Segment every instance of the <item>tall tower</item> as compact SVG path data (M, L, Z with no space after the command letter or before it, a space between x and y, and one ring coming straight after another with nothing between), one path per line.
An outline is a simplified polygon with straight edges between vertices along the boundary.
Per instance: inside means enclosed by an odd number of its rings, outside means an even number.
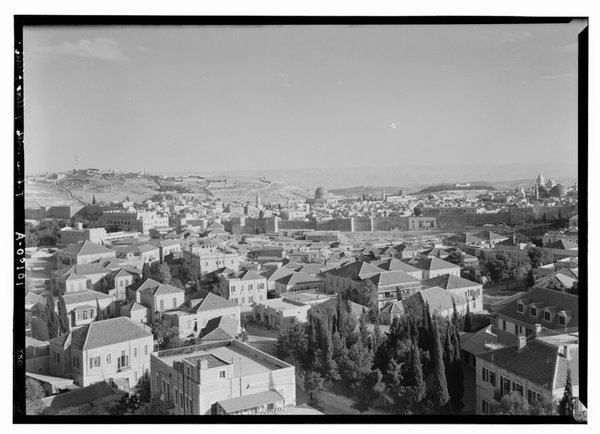
M258 190L256 193L256 207L260 209L261 207L261 200L260 193Z

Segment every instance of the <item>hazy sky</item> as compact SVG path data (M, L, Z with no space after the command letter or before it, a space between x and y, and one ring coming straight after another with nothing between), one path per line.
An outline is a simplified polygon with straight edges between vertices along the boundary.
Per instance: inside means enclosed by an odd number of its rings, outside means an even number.
M512 163L557 164L576 168L577 147L577 34L583 25L535 25L427 26L311 26L193 27L173 26L25 28L24 36L25 144L27 173L73 169L77 152L80 166L129 170L170 171L317 168L337 167Z

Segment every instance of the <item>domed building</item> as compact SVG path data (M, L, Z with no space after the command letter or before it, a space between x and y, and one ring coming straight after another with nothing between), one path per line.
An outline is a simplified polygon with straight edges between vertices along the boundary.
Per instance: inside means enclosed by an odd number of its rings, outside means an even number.
M322 186L319 186L315 191L315 199L321 199L326 198L330 195L329 194L326 188Z
M320 185L315 191L314 199L308 199L307 202L315 207L326 207L335 201L331 196L326 188Z
M549 190L553 188L553 187L557 185L557 182L555 180L551 179L549 179L546 183L546 189Z
M563 197L567 195L567 187L561 184L556 185L550 189L549 194L552 197Z

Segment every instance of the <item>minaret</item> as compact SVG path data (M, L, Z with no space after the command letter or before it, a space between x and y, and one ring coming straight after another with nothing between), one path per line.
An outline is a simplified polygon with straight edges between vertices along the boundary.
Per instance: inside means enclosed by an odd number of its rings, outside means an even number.
M261 207L261 199L259 191L257 191L256 194L256 207L259 208Z

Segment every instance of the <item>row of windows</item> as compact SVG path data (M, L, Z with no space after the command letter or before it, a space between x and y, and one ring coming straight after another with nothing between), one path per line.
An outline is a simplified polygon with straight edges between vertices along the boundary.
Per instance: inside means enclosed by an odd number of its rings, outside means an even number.
M159 302L160 309L158 310L163 311L165 310L165 301L161 299ZM172 298L172 308L175 309L178 307L177 298Z
M126 350L122 350L120 355L117 359L117 363L119 368L129 366L129 357ZM89 365L90 369L101 366L101 356L97 356L89 358ZM112 353L106 353L106 364L111 366L112 362ZM138 350L135 346L133 349L133 357L136 358L138 357ZM144 355L147 356L148 354L148 347L146 344L144 347Z
M547 310L543 310L543 319L546 321L551 321L551 312ZM529 310L530 316L535 317L537 317L537 309L535 306L531 306ZM558 323L561 325L565 325L565 316L562 314L558 314ZM522 303L518 303L517 306L517 311L520 313L524 313L524 304Z
M95 317L95 310L93 309L88 310L85 310L77 312L76 317L77 320L81 320L94 319Z
M258 283L256 289L259 290L263 290L265 287L264 283ZM254 289L253 284L248 284L248 291L252 291ZM236 287L235 285L231 285L230 288L231 292L234 293L236 289ZM240 292L244 292L244 286L242 283L241 287Z
M248 303L252 303L255 301L253 296L249 296L251 297L248 297ZM263 301L264 297L263 295L259 295L256 301ZM236 298L231 298L231 301L234 303L238 304L238 300L240 300L240 299ZM245 304L246 302L246 297L241 297L241 301L240 305L241 304Z
M510 379L502 376L500 378L500 393L503 395L510 393L512 391L518 392L523 397L523 385L515 381L510 382ZM491 384L496 388L496 374L492 371L482 366L482 380ZM532 403L539 401L543 398L541 396L538 392L531 390L527 390L527 397L529 402ZM486 412L484 409L484 415Z

